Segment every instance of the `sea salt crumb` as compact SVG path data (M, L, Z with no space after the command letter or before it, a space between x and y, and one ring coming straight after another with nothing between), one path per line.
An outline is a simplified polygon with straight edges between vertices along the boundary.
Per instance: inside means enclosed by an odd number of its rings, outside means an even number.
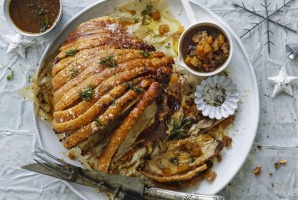
M107 26L106 24L107 29L112 31L113 34L117 29L118 27L118 24L108 24Z

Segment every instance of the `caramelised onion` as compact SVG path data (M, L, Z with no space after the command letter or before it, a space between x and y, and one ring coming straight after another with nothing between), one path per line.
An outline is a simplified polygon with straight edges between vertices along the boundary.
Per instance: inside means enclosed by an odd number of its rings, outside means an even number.
M154 181L163 182L186 180L190 179L195 176L200 172L208 168L206 162L218 155L224 146L223 142L218 140L207 134L196 136L180 140L175 140L166 142L162 145L161 149L156 149L152 155L151 154L151 159L145 162L144 167L140 169L141 173Z

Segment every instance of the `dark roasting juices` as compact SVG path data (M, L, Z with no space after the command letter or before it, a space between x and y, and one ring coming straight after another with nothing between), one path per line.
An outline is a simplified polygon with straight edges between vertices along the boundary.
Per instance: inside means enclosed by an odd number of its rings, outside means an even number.
M57 18L59 14L60 10L60 4L59 0L11 0L9 7L9 11L11 19L18 28L25 32L34 33L41 33L47 31L53 25Z

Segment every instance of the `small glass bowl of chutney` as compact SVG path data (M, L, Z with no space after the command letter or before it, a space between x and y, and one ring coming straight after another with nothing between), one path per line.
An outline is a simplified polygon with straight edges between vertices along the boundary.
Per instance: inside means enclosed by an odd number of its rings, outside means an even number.
M60 20L62 15L62 0L4 0L4 4L3 7L5 16L9 24L13 30L22 35L27 36L39 36L44 35L54 29Z

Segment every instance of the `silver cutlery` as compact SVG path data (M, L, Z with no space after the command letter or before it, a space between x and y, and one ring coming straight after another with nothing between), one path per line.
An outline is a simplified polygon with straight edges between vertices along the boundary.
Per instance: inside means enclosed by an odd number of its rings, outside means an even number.
M141 199L145 197L154 197L164 199L178 200L182 199L187 200L224 200L223 196L215 195L205 195L193 193L189 193L173 191L159 188L146 186L144 182L141 178L137 177L129 177L118 175L112 175L99 172L98 171L88 170L72 165L58 158L44 150L38 147L38 151L34 153L40 160L34 159L37 163L27 165L22 167L24 169L40 173L68 181L95 188L99 189L100 188L114 194L114 199L128 200Z

